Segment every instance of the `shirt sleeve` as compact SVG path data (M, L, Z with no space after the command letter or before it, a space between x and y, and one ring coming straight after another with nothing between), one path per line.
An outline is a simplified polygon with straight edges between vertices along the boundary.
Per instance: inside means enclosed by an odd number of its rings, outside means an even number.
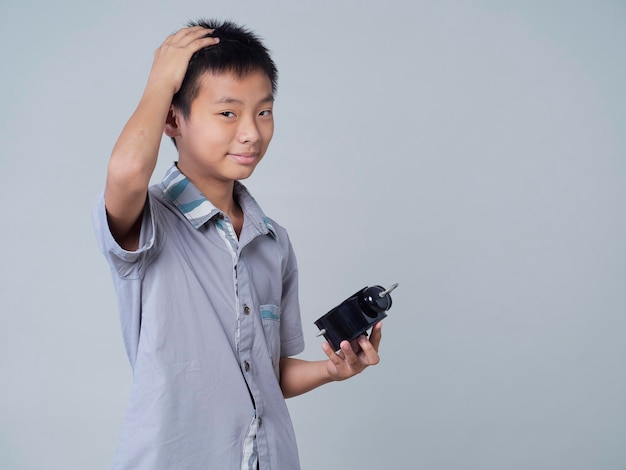
M102 192L97 199L93 209L93 223L98 245L108 262L114 274L123 279L141 278L146 266L156 255L160 247L160 240L156 217L153 209L155 205L149 192L142 216L139 245L138 250L130 251L126 250L119 245L113 236L109 227L104 198L104 192Z
M293 356L299 354L303 351L305 346L302 329L301 318L298 294L298 270L296 257L291 243L287 235L286 230L278 237L287 241L287 255L284 260L283 271L283 280L281 306L281 310L283 313L281 323L281 357Z

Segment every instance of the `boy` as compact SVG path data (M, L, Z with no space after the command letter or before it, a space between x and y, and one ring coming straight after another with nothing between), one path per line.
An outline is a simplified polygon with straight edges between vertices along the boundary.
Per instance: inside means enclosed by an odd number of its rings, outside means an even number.
M322 346L328 360L305 361L290 357L303 351L304 346L298 302L296 261L286 230L266 217L240 181L250 176L266 151L273 134L273 106L277 72L267 50L254 34L234 24L201 21L170 35L157 51L142 99L121 134L111 155L104 193L95 207L94 218L98 242L110 264L118 298L123 336L133 375L133 387L113 468L168 469L299 469L296 442L284 398L299 395L328 382L346 379L379 362L380 325L374 328L370 339L359 337L360 352L356 354L345 340L337 354L326 342ZM170 168L161 184L148 187L155 166L162 133L173 139L179 154L177 163Z

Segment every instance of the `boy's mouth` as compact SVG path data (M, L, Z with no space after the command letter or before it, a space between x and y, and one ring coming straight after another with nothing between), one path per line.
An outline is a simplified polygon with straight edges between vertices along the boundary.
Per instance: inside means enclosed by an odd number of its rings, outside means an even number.
M254 163L257 159L257 153L231 153L227 154L228 158L229 158L237 163L244 165L249 165Z

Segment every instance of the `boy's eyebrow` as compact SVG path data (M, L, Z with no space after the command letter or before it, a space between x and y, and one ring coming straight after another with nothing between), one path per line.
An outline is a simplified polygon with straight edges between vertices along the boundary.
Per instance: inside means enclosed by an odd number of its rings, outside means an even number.
M215 100L214 104L237 104L244 105L243 101L239 100L239 99L227 96L223 96ZM259 103L265 103L274 102L274 98L273 94L269 94L264 98L259 101Z

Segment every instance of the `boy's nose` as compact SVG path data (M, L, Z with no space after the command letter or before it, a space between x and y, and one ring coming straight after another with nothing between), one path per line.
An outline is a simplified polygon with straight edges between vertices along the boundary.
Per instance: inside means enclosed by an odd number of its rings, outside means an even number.
M239 130L239 138L240 142L245 143L256 143L260 138L260 133L256 123L252 120L246 120L241 123Z

